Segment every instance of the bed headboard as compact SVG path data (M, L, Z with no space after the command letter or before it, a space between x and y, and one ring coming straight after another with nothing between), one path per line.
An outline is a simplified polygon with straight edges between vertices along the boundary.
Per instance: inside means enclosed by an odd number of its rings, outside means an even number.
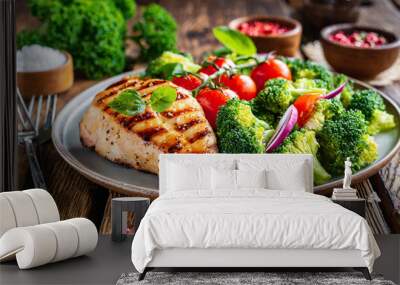
M190 166L220 166L224 164L228 165L234 169L238 169L238 165L246 165L262 166L263 168L277 170L284 175L284 179L291 179L294 175L293 170L296 166L304 168L304 180L297 182L303 183L302 187L306 189L306 191L312 193L313 191L313 159L312 155L306 154L161 154L159 160L159 189L160 195L165 193L168 177L169 164L173 163Z

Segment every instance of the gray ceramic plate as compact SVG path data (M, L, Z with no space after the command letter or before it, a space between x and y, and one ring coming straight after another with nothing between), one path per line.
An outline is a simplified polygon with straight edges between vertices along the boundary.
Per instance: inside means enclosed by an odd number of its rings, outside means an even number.
M70 101L62 110L59 114L54 125L52 137L56 149L65 160L69 164L89 179L106 187L125 194L130 193L149 195L158 195L158 176L129 168L113 163L101 157L94 152L82 146L79 135L79 123L83 114L90 104L93 98L97 93L121 78L131 73L126 73L111 78L101 82L93 86L80 94ZM356 182L366 178L378 172L393 156L400 148L400 111L398 106L389 98L380 92L385 101L388 112L395 115L397 128L385 133L380 134L375 137L378 144L378 148L379 156L376 162L364 169L354 174L353 181ZM329 189L342 183L342 177L336 178L325 184L315 187L313 191L322 193ZM371 87L365 84L355 80L357 88Z

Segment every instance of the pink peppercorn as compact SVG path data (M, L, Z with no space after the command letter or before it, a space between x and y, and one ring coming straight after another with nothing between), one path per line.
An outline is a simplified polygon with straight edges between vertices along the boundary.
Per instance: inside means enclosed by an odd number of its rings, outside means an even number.
M351 34L347 34L342 31L339 31L330 35L329 39L343 45L356 46L354 47L369 48L374 47L382 45L386 43L386 39L382 36L381 36L374 32L356 31L352 32Z
M290 30L286 27L280 24L275 22L257 21L249 21L251 22L246 22L242 23L238 26L238 30L243 33L250 36L266 36L277 35L285 33Z

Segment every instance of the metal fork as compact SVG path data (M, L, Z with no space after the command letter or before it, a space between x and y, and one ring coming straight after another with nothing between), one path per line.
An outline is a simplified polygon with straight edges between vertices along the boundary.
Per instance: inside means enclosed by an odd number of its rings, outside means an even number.
M45 117L44 124L40 127L41 116L43 101L43 96L38 97L37 103L36 118L34 115L34 109L36 98L35 96L32 97L29 104L28 111L29 116L34 124L34 126L39 144L47 142L51 137L51 131L52 125L55 119L56 112L57 98L57 94L52 95L48 95L46 101Z
M45 119L43 126L41 128L40 125L43 101L43 96L39 96L37 101L35 97L32 97L28 110L26 107L19 90L17 90L18 104L18 113L23 130L18 133L19 142L24 143L30 168L33 182L35 187L47 189L43 174L41 170L35 149L36 143L43 143L50 139L51 135L51 127L54 121L56 111L57 95L49 95L46 100ZM35 102L36 100L37 102L36 112L34 112Z

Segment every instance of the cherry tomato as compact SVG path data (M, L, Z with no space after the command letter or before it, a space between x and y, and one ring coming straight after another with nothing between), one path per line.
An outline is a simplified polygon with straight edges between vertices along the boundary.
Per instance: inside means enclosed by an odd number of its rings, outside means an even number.
M241 75L237 74L230 76L224 74L219 78L219 82L233 91L238 95L240 99L246 100L250 100L257 96L257 90L256 85L253 80L249 76L245 75Z
M291 72L288 66L282 61L278 59L271 58L260 64L253 69L251 73L251 77L254 81L257 87L257 91L259 91L263 88L266 81L273 78L284 78L290 80L292 79Z
M319 94L310 94L306 95L303 95L299 97L295 100L294 105L298 111L298 119L297 123L299 127L303 127L308 120L309 120L312 115L314 111L316 102L319 100L320 96Z
M232 60L221 57L210 56L207 60L207 61L212 62L217 66L219 67L228 66L234 66L234 64ZM210 65L203 67L198 71L201 73L208 74L206 75L211 75L217 71L217 70L213 65Z
M172 82L177 85L191 91L195 89L202 84L202 80L196 76L192 75L193 74L189 74L179 77L173 77Z
M201 89L196 97L197 100L202 107L204 111L206 117L209 122L214 129L216 128L216 120L218 112L220 107L226 104L227 101L233 98L237 97L236 93L231 90L222 88L218 89L213 89L206 87Z

